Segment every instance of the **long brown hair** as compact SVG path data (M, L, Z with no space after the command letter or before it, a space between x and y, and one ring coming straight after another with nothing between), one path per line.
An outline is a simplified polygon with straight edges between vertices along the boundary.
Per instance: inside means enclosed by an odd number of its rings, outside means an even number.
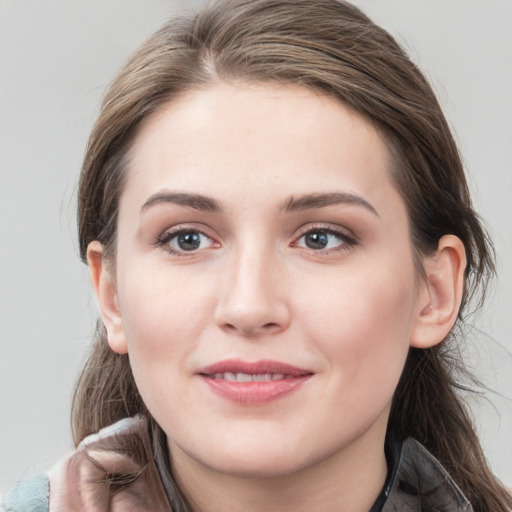
M88 145L81 176L78 198L78 221L81 256L85 262L87 245L95 239L104 245L107 257L115 263L116 231L119 198L124 186L126 160L141 121L184 91L221 81L276 82L300 85L326 93L349 105L374 124L387 141L394 163L391 175L408 208L413 245L419 256L434 251L441 236L452 233L463 241L467 257L465 293L457 327L461 327L468 299L478 291L482 301L488 279L494 272L493 251L488 237L472 207L459 153L438 103L427 81L392 37L348 2L331 0L222 0L203 7L196 15L172 20L157 31L131 58L109 87ZM512 506L512 497L490 471L460 393L463 369L452 334L438 346L426 350L411 349L393 400L388 432L401 438L414 437L429 449L444 465L478 512L509 510ZM151 418L137 390L127 356L110 351L103 326L99 323L91 353L77 384L73 406L72 421L75 442L120 418L141 414Z

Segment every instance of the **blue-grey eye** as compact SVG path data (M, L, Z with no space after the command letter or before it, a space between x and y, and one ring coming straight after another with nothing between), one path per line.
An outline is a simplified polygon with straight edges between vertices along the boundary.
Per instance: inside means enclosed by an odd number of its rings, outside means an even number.
M326 250L338 247L344 244L345 242L344 238L340 235L324 230L313 230L304 234L299 240L297 244L299 246L314 250Z
M182 251L186 252L198 250L212 245L212 240L205 235L197 231L182 231L173 236L170 240L169 244L173 250Z
M315 249L323 249L327 246L329 242L329 238L327 233L321 232L312 232L305 235L305 243L308 248Z

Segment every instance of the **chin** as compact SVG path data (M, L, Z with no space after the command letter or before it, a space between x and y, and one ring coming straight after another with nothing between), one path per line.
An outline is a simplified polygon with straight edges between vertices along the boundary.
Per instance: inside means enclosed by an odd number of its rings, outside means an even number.
M239 454L236 458L224 457L220 465L218 460L214 461L214 465L209 465L212 470L226 475L252 479L257 478L274 478L287 476L303 469L309 465L306 461L297 459L298 449L295 454L288 456L280 454L276 457L275 453L271 454L267 452L261 453L256 457L252 454Z
M197 460L214 471L222 474L244 478L269 478L284 477L305 469L330 456L338 448L329 443L323 446L309 443L290 433L285 436L281 435L263 435L254 431L248 435L240 434L211 444L215 449L206 450L202 447L197 447ZM207 458L203 455L207 453Z

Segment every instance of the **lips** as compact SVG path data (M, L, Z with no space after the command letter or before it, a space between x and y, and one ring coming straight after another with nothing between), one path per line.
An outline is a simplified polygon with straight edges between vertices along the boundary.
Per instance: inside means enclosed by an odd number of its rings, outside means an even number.
M293 378L293 376L280 373L271 373L257 374L239 373L226 372L224 373L218 373L209 376L217 380L225 380L233 382L261 382L270 381L281 380L285 378Z
M258 405L267 403L280 398L296 390L313 375L312 371L276 361L266 360L255 362L246 362L239 360L225 360L206 367L200 371L199 375L208 386L211 391L224 398L241 405Z

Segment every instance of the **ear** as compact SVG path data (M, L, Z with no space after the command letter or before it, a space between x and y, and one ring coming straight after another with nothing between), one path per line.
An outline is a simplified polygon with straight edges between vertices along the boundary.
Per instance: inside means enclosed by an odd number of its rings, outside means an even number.
M88 245L87 252L87 258L90 270L90 276L92 284L98 303L102 320L107 332L108 342L110 347L113 351L124 355L128 350L124 332L122 317L119 308L116 288L115 279L111 272L110 266L104 255L104 249L101 243L94 241Z
M417 348L429 348L443 341L453 327L457 318L462 299L464 288L464 275L466 264L466 255L464 246L461 240L453 235L445 235L439 240L438 248L434 254L425 258L423 262L424 268L424 276L421 280L419 289L416 315L411 335L410 345Z

